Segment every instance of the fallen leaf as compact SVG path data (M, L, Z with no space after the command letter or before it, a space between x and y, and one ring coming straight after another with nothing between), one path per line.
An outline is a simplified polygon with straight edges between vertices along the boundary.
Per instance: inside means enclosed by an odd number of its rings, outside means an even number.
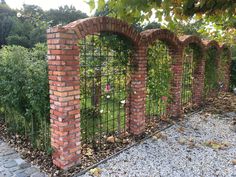
M124 132L122 132L119 137L122 139L127 137L131 135L126 131Z
M205 141L205 145L211 148L216 149L222 149L220 150L227 148L229 145L229 143L224 142L222 143L211 140L206 142Z
M115 137L114 136L110 136L108 137L107 137L106 141L110 143L115 143Z
M90 169L90 171L89 171L91 175L99 177L101 174L102 170L99 168L92 168L94 169Z
M119 143L123 141L122 140L118 138L115 138L115 142Z
M191 136L189 139L189 142L194 142L194 140Z
M233 161L232 159L232 164L235 165L236 165L236 159L234 159Z
M93 154L93 150L89 148L87 148L86 151L85 155L90 156L94 155Z
M188 144L188 148L192 149L196 147L196 144L194 142L190 142L189 140Z
M128 139L123 139L122 142L124 144L129 144L130 140Z
M167 140L167 135L166 135L162 133L158 133L153 136L155 140L156 139Z
M186 141L185 139L180 137L178 140L179 144L183 145L187 142Z
M183 133L185 131L183 127L180 127L176 130L180 133Z

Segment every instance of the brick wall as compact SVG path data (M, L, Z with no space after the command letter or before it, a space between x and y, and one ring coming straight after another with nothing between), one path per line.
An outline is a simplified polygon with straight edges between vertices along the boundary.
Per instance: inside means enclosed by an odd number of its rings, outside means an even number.
M167 44L172 61L171 71L173 72L173 78L171 82L171 93L173 101L169 106L169 114L174 118L182 117L181 98L182 65L184 48L191 43L198 45L202 54L198 65L196 71L194 71L193 102L197 105L201 105L204 83L205 51L210 45L216 45L214 41L202 42L197 36L183 36L178 38L175 34L170 31L157 29L149 30L139 33L125 22L109 17L94 17L75 21L65 26L59 26L51 28L47 31L48 55L49 78L50 92L50 98L51 138L51 142L53 149L53 160L54 164L63 169L67 169L79 163L81 159L81 146L80 141L81 137L80 128L80 89L79 66L80 59L79 56L79 48L77 44L79 40L89 35L101 32L112 32L126 37L132 41L134 48L132 62L134 67L131 72L130 91L127 102L127 123L130 133L137 135L141 135L145 129L145 108L146 90L147 68L147 48L157 40L161 40ZM228 67L226 72L226 78L229 79Z

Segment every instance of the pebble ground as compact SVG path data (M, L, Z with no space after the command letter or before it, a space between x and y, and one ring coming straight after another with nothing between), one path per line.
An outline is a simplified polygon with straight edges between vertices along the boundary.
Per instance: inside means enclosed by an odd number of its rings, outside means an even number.
M236 177L236 165L231 161L236 160L236 134L230 127L230 123L236 114L234 112L227 115L221 116L201 114L196 114L189 117L181 125L177 124L159 134L124 152L112 159L81 176L86 177L96 175L104 177Z
M221 116L205 114L196 114L186 118L185 121L180 124L176 124L170 128L135 146L104 163L98 166L97 168L87 172L83 177L99 176L106 177L236 177L236 165L233 164L233 160L236 160L236 137L235 128L229 125L233 118L236 118L236 113L232 112ZM18 153L7 145L7 144L0 140L0 177L46 177L46 174L40 172L39 168L33 166L22 159Z
M7 144L0 140L0 177L47 177L47 175L41 172L40 172L39 168L32 166L31 165L31 164L22 159L18 153L7 145Z

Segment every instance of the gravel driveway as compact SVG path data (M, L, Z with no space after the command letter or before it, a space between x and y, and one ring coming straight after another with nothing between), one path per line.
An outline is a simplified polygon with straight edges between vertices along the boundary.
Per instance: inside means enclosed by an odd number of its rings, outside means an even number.
M236 165L233 164L236 159L236 133L230 129L230 122L236 114L234 113L228 114L231 116L221 116L198 113L187 118L188 120L182 123L182 125L177 124L156 135L140 144L131 148L112 159L83 175L83 177L93 176L116 177L160 177L158 176L167 177L226 177L224 176L231 177L236 176Z

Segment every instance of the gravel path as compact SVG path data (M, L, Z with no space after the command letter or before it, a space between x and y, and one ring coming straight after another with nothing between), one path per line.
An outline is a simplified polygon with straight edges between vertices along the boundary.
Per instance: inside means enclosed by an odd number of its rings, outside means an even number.
M224 177L236 177L236 165L233 165L232 160L236 160L236 133L230 129L230 120L234 115L236 118L236 113L232 113L228 116L204 115L196 114L191 116L181 125L175 125L161 133L158 134L138 145L129 149L103 164L100 165L95 169L83 175L83 177L95 176L114 177L156 177L160 176L165 177ZM100 173L99 175L95 173Z
M40 170L36 167L30 166L32 165L28 163L22 159L18 153L7 145L7 144L0 140L0 177L46 177L46 175L45 174L40 172Z

